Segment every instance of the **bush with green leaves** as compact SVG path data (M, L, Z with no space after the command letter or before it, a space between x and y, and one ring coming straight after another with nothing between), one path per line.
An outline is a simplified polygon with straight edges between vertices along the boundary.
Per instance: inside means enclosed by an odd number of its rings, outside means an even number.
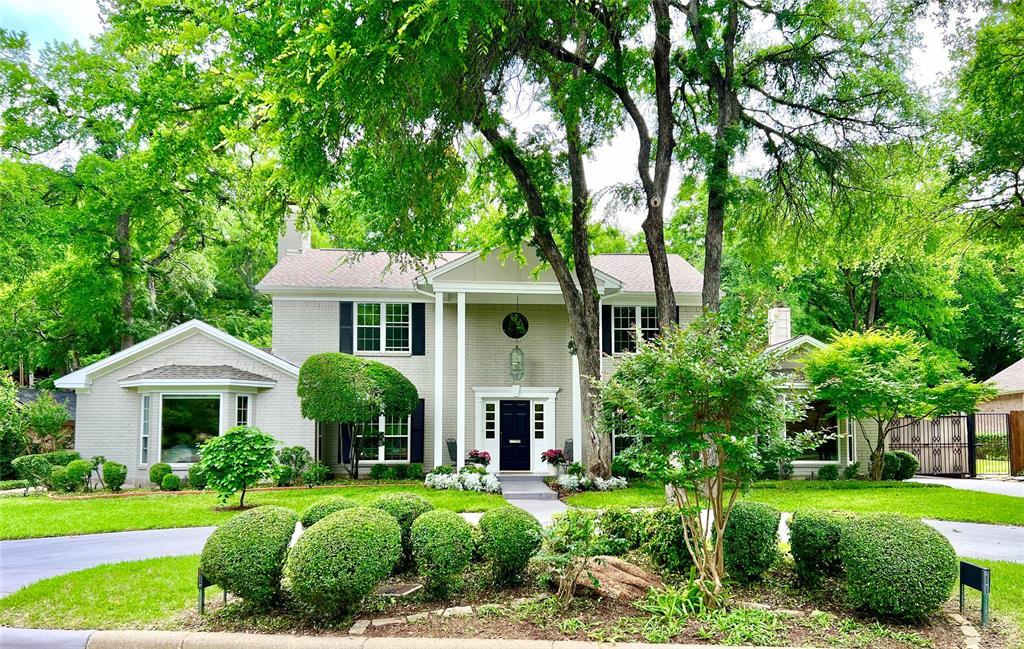
M533 515L520 508L509 505L488 511L479 519L481 554L491 563L492 572L496 582L500 584L509 584L519 582L532 556L539 550L542 540L542 527Z
M597 515L592 511L572 508L565 512L555 515L553 525L544 530L545 539L540 558L546 566L551 579L557 586L557 595L560 601L567 604L574 596L579 581L593 580L591 559L596 556L620 554L624 549L625 542L621 539L598 534Z
M88 488L90 479L93 469L92 461L84 460L74 460L65 467L66 490L71 491L82 491Z
M794 512L789 524L791 549L797 574L804 583L813 585L826 576L838 576L842 571L839 547L844 526L850 523L852 517L849 513L806 509L801 509Z
M756 580L773 567L780 557L778 531L781 516L781 512L773 506L763 503L748 501L740 501L734 505L726 525L723 537L723 546L725 567L728 575L734 579L745 582Z
M666 506L652 512L648 516L644 530L646 540L643 545L643 549L651 558L654 563L672 573L687 573L693 566L692 558L687 548L685 538L685 532L681 517L680 508L673 506Z
M128 471L126 465L112 461L107 461L102 464L103 481L112 492L116 492L120 491L126 480Z
M406 468L406 479L420 481L424 479L423 466L421 463L410 463Z
M0 480L12 477L16 474L12 464L14 460L28 451L29 441L25 431L24 417L18 404L17 391L17 386L7 373L0 373Z
M172 473L172 469L169 464L163 463L156 463L151 466L149 470L149 479L157 488L161 487L164 477Z
M601 514L598 521L598 525L602 533L609 538L620 540L623 547L627 550L638 549L646 540L646 530L649 514L645 511L633 511L625 507L615 507L604 510Z
M280 449L277 453L278 460L280 467L276 482L277 486L292 486L301 483L303 474L312 462L312 457L309 451L303 446L292 446Z
M36 454L16 457L11 463L15 473L19 478L27 481L32 486L38 486L46 483L49 479L51 471L54 467L47 459L44 455Z
M843 470L842 474L844 480L856 480L859 476L861 463L858 461L848 464Z
M33 449L41 449L46 448L61 449L69 445L72 439L71 431L65 425L69 418L68 408L55 400L51 392L44 390L38 394L37 398L23 405L21 413L25 425L25 429Z
M855 521L844 527L839 547L842 566L846 576L847 595L850 603L873 614L905 620L917 620L939 609L949 597L958 577L958 562L956 552L946 538L935 529L917 520L895 514L871 514L858 517Z
M371 479L376 480L384 480L386 477L389 469L387 465L381 464L375 464L370 467L369 475Z
M82 458L79 452L71 450L57 450L42 454L52 466L66 466L71 462L77 460L81 460Z
M380 496L370 506L384 511L394 517L399 524L402 532L403 560L403 565L410 565L412 560L411 529L414 521L421 515L434 509L433 504L424 498L413 493L397 493Z
M817 470L817 479L825 481L836 481L839 477L839 470L837 465L833 464L826 464Z
M171 473L164 476L160 484L160 489L163 491L172 491L170 492L180 491L182 487L182 481L180 477L173 473Z
M65 466L51 466L50 471L44 483L48 490L56 492L70 492L74 490L75 484L68 479L67 470Z
M315 462L302 474L302 481L305 486L315 486L325 484L331 479L332 475L330 467L321 462Z
M202 490L206 488L207 482L206 477L201 465L198 463L190 465L188 472L186 481L189 488L195 490Z
M200 465L210 487L217 491L220 502L225 503L236 493L240 493L239 508L244 507L244 499L247 489L264 479L271 478L277 470L277 461L275 451L277 442L268 434L255 427L239 426L229 430L223 435L210 439L202 445L200 452Z
M263 506L234 516L215 530L208 539L202 551L200 567L205 578L223 589L257 605L264 606L274 602L279 595L282 572L288 552L288 546L294 532L297 515L289 509L278 506Z
M331 514L302 534L289 553L288 564L292 593L296 600L310 608L316 615L333 618L355 607L384 579L391 573L402 557L401 530L395 518L378 508L354 507Z
M21 479L16 479L12 480L0 480L0 491L20 489L26 489L32 485L27 480Z
M308 529L327 516L341 510L359 506L358 502L342 496L331 496L317 501L308 507L303 513L301 517L301 522L304 529Z
M458 514L450 510L433 510L424 513L416 518L411 529L411 542L415 564L419 573L425 577L427 590L434 595L441 596L447 594L456 583L460 574L466 569L472 559L474 547L473 527Z
M884 464L882 474L882 480L890 480L903 481L913 477L919 468L919 460L912 454L903 450L895 450L884 453Z

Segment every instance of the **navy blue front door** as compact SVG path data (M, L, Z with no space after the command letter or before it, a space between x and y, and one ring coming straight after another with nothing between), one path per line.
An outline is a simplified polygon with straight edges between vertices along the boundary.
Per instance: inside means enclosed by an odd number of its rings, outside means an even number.
M502 400L500 404L500 471L530 470L530 433L529 418L530 402L526 400Z

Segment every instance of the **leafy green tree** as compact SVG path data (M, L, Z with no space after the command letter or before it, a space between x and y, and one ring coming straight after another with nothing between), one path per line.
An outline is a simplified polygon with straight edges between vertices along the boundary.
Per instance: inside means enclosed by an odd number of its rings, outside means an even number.
M397 369L376 361L336 352L327 352L310 356L301 366L297 391L301 401L301 410L303 417L319 422L352 425L355 431L352 437L348 470L353 479L358 477L360 455L365 443L371 443L375 447L380 444L383 432L377 427L368 427L367 423L377 421L380 416L406 417L414 411L418 404L418 394L414 385ZM370 431L376 431L376 435L370 435Z
M14 477L15 473L11 465L11 461L27 452L27 439L24 433L24 421L17 403L17 389L10 377L5 375L0 375L0 479L10 479Z
M817 396L831 403L839 417L857 422L862 436L871 449L869 475L872 480L881 480L886 441L894 429L926 418L962 412L973 412L978 403L995 395L994 388L966 379L958 370L958 364L946 355L935 353L913 334L895 331L872 330L864 333L852 332L838 335L828 347L813 352L805 358L804 373L817 391ZM875 437L871 439L864 425L865 420L875 423Z
M278 467L275 450L277 443L273 437L255 427L239 426L231 429L222 435L211 439L204 443L200 450L200 468L207 481L207 485L217 491L219 499L223 505L236 493L240 492L239 509L243 508L247 489L262 480L273 477Z
M801 418L806 397L786 390L777 355L764 353L764 324L761 314L749 312L739 315L708 313L683 330L676 328L651 343L640 343L637 354L624 358L602 393L603 425L631 438L632 443L621 456L632 469L661 483L673 485L674 500L685 532L686 549L692 559L707 606L716 607L720 602L726 577L722 541L729 515L742 489L758 474L761 464L758 437L775 437L787 422ZM801 436L803 445L813 445L812 435Z
M30 441L32 453L41 453L68 448L71 441L70 433L65 426L69 418L68 412L65 406L57 402L49 391L41 391L35 400L23 405L22 410L22 415Z

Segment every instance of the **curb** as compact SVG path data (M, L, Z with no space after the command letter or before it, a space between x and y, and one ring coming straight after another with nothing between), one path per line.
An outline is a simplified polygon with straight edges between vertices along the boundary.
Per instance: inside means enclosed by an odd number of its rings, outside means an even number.
M504 639L389 637L358 638L346 636L302 636L231 633L134 631L98 631L91 634L86 649L225 649L242 647L257 649L607 649L608 645L594 642ZM720 645L704 645L615 643L616 649L740 649L736 647ZM783 647L748 647L742 649L787 649Z

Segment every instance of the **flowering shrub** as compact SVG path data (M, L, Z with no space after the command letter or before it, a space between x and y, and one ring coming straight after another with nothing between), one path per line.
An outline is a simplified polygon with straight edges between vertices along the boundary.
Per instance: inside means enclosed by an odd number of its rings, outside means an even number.
M491 457L490 452L473 449L468 454L468 463L478 464L485 467L489 465L491 461Z
M568 464L568 459L562 449L548 449L541 454L541 461L557 467Z
M432 472L426 476L424 484L426 487L441 490L455 490L474 491L492 493L501 493L501 487L497 478L493 475L474 472L463 472L458 474L440 473Z
M607 479L596 477L593 479L570 474L560 475L556 480L556 483L562 491L610 491L627 488L627 480L622 477L614 477Z

